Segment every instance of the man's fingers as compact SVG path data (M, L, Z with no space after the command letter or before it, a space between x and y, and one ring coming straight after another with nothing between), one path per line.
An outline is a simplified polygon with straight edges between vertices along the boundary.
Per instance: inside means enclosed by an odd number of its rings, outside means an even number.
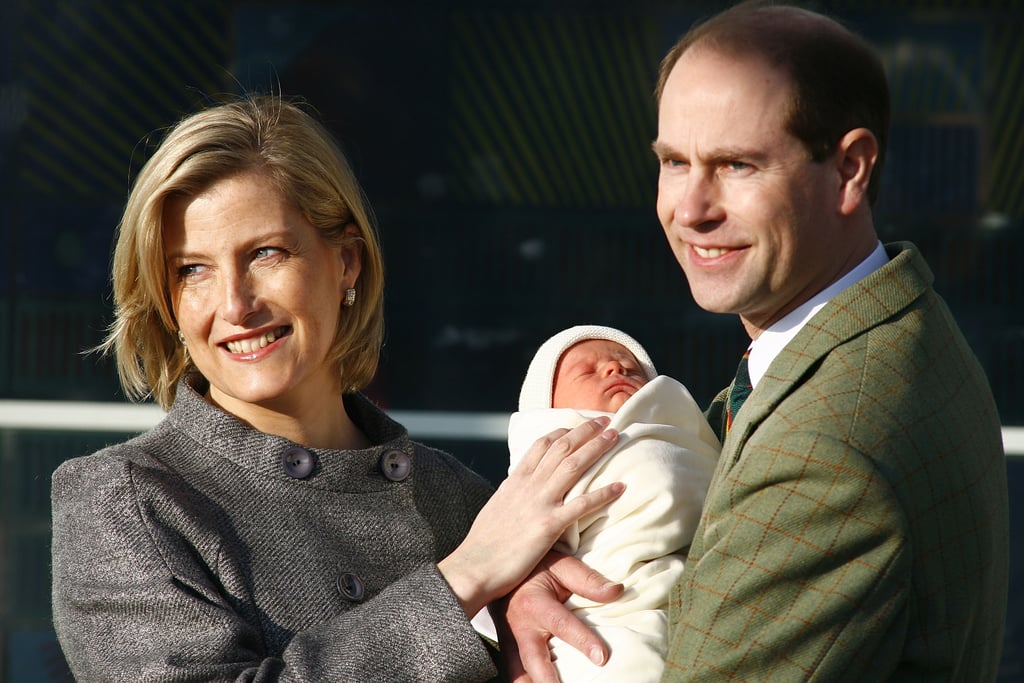
M581 652L596 664L601 665L607 660L608 654L605 643L563 603L553 600L548 590L542 590L535 586L521 587L519 608L540 618L535 630L528 633L516 633L521 661L535 683L544 683L550 679L554 683L558 680L550 658L547 635L552 634Z
M505 658L511 679L517 683L558 683L557 672L552 662L548 644L549 636L553 635L581 652L597 665L604 664L608 658L608 649L604 642L563 603L573 592L593 600L608 601L616 599L622 592L623 586L612 582L574 557L550 551L535 569L531 577L510 594L502 606L504 613L500 628L507 628L506 633L514 636L518 649L515 657L510 651Z
M624 589L622 584L611 581L578 559L572 556L550 552L544 559L542 563L568 592L579 595L587 599L603 603L612 601L620 597Z
M519 644L519 658L523 672L520 679L512 677L515 682L527 681L531 683L559 683L559 678L552 662L547 637L538 636L525 638Z
M503 614L496 622L501 638L501 654L505 663L507 676L511 683L559 683L557 672L552 665L549 646L549 635L541 631L533 630L517 633L514 637ZM534 598L527 603L537 603ZM503 610L508 608L506 603Z
M559 612L552 611L548 630L554 635L583 654L595 664L602 665L607 661L608 656L607 647L592 629L566 608ZM524 659L526 669L532 673L535 669Z
M501 619L502 625L498 629L500 634L501 650L501 656L504 661L508 678L511 683L531 683L531 679L526 673L522 663L518 644L515 638L511 636L506 624L504 624L504 619Z

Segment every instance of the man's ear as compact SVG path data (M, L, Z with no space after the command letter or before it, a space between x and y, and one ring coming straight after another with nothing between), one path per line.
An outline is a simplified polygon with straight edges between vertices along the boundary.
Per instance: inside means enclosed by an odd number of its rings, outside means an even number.
M836 161L840 182L837 209L842 215L850 215L867 201L867 190L878 154L878 142L874 135L867 128L856 128L846 133L839 142L836 149Z
M343 295L345 290L354 286L361 271L361 260L363 248L363 243L361 233L355 224L350 224L344 229L342 243L338 250L338 255L342 265L341 291Z

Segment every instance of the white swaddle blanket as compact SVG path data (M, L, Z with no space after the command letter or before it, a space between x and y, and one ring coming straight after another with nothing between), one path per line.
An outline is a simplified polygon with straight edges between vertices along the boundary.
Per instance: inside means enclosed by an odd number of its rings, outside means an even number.
M619 481L627 484L623 495L607 507L568 528L555 548L578 558L608 578L625 584L625 593L613 603L597 604L574 596L567 603L579 617L594 628L609 646L611 655L605 667L597 667L571 646L554 638L551 644L562 683L607 681L654 682L660 679L667 647L667 607L670 591L682 575L685 551L693 537L721 445L688 390L671 377L657 376L629 398L613 416L609 427L620 432L619 443L584 474L567 498ZM536 408L513 413L509 427L510 468L515 466L536 439L560 427L570 428L604 413L566 409Z

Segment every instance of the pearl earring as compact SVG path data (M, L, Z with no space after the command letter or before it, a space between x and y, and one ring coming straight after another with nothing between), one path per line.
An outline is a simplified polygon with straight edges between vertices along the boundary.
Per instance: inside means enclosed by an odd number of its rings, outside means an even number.
M346 307L350 307L353 306L356 300L356 290L353 288L348 288L345 293L345 297L342 304Z
M187 343L184 335L182 331L180 329L177 333L177 336L179 340L182 345L187 347Z

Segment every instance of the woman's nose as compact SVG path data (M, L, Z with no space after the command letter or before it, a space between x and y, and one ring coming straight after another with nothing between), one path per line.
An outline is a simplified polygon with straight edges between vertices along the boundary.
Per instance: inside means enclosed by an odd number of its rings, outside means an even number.
M225 278L223 285L223 299L221 307L221 314L225 321L235 325L241 325L256 309L256 296L253 285L245 275L233 274Z

